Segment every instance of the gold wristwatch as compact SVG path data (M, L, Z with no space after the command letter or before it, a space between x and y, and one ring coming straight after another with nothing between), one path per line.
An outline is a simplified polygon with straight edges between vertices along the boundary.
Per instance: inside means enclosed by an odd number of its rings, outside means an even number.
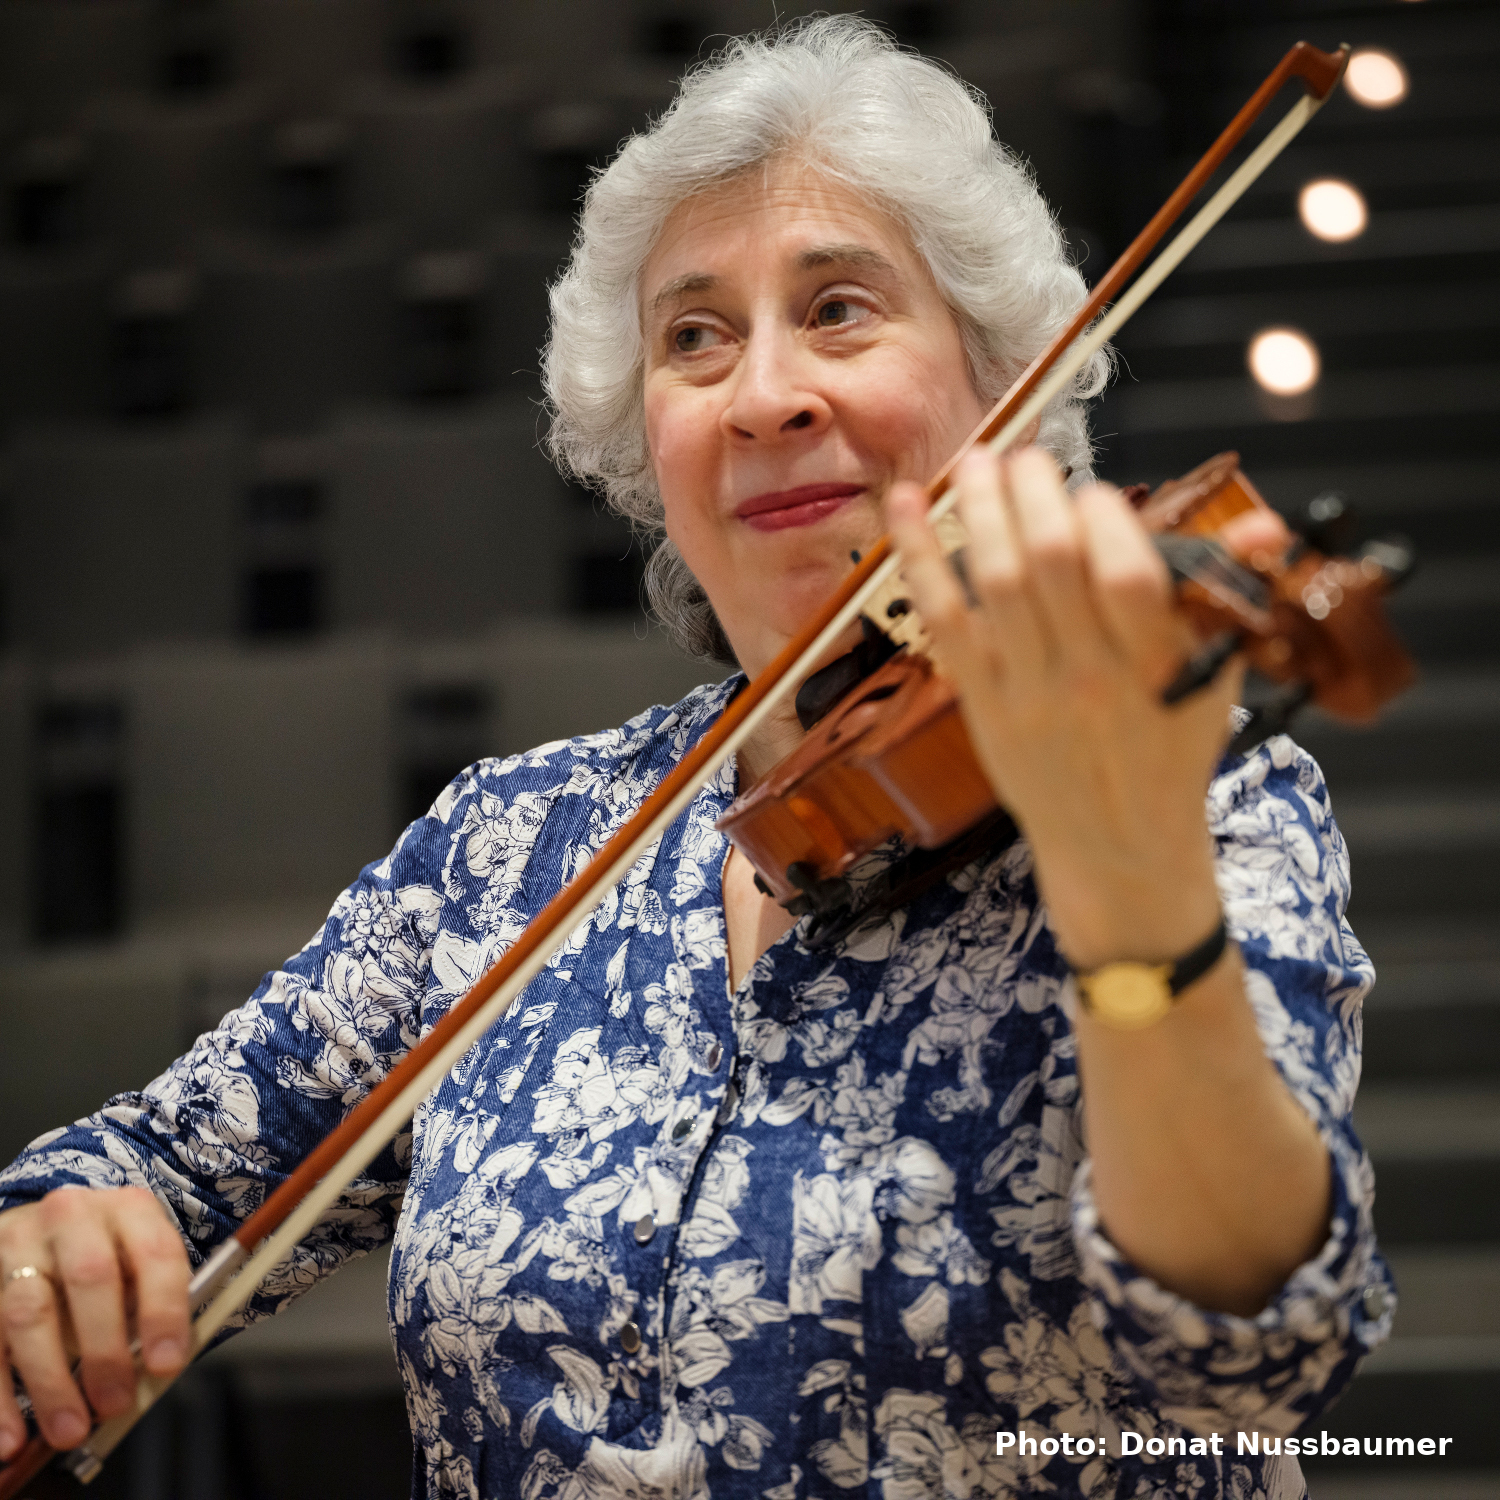
M1168 1013L1176 996L1212 968L1227 947L1227 930L1222 916L1213 933L1203 942L1170 964L1155 965L1128 960L1108 963L1087 972L1074 971L1074 979L1084 1010L1102 1023L1118 1029L1140 1029L1156 1023Z

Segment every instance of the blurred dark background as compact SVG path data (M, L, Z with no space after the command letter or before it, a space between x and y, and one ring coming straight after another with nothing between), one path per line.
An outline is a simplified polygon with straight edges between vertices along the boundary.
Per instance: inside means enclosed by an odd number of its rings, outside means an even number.
M545 286L565 253L581 185L716 37L770 24L771 0L0 0L0 1162L36 1134L151 1076L313 932L334 894L470 759L609 724L714 674L676 654L639 612L639 555L625 529L553 474L537 448ZM1383 975L1367 1007L1360 1123L1379 1170L1378 1223L1404 1292L1396 1335L1324 1424L1340 1433L1456 1437L1446 1460L1320 1460L1306 1465L1314 1497L1500 1497L1500 777L1492 736L1500 725L1500 6L1469 1L891 0L862 9L987 92L1000 136L1033 161L1088 277L1097 277L1294 39L1384 52L1367 75L1377 108L1340 93L1120 340L1122 376L1095 415L1103 474L1154 483L1231 447L1270 500L1294 518L1329 491L1348 498L1358 536L1400 531L1417 542L1422 568L1392 610L1425 675L1374 730L1352 732L1309 715L1297 732L1323 762L1355 862L1352 919ZM370 1260L204 1362L112 1461L95 1492L134 1500L406 1495L409 1443L384 1324L382 1262ZM1278 395L1249 374L1251 340L1267 328L1293 329L1321 363L1309 389ZM1307 184L1330 177L1354 189L1367 221L1338 241L1317 238L1298 205Z

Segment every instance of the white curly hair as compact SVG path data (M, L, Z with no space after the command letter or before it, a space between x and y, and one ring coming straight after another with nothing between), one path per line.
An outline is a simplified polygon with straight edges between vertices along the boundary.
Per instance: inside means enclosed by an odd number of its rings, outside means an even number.
M541 367L551 422L546 445L561 469L602 494L609 506L658 543L645 570L650 608L678 644L692 654L732 664L733 653L706 596L664 531L664 515L646 439L643 396L644 347L638 300L638 279L669 215L683 200L778 158L806 163L874 204L904 227L958 321L976 393L996 400L1063 325L1086 294L1061 232L1027 165L994 137L986 101L944 67L903 48L879 27L856 16L825 16L735 40L686 74L671 108L649 128L632 136L587 189L569 263L550 291L551 328ZM1090 474L1092 453L1083 402L1103 388L1111 372L1111 356L1101 351L1044 414L1038 439L1079 482Z

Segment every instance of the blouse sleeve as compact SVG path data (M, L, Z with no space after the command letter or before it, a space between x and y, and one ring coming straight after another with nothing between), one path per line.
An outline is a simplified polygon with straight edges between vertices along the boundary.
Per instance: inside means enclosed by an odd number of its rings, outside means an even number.
M1373 1222L1374 1174L1351 1123L1359 1071L1363 998L1374 982L1374 968L1343 917L1349 894L1349 859L1317 763L1285 736L1274 737L1245 759L1226 760L1209 790L1210 827L1217 844L1217 873L1227 924L1244 957L1247 990L1266 1052L1315 1124L1330 1154L1332 1183L1330 1231L1326 1241L1253 1319L1203 1310L1161 1287L1129 1263L1101 1230L1086 1160L1074 1180L1073 1230L1095 1319L1116 1354L1168 1417L1195 1431L1255 1430L1287 1436L1332 1403L1350 1380L1360 1359L1388 1336L1395 1308L1394 1284L1376 1246Z
M429 814L409 827L390 857L366 868L336 902L316 936L282 968L266 976L251 997L143 1090L117 1095L92 1116L38 1138L0 1176L0 1210L39 1199L58 1186L144 1186L158 1198L178 1225L196 1265L246 1218L417 1040L442 898L442 863L450 843L446 828L468 778L459 778ZM247 1321L273 1311L345 1261L389 1239L404 1191L410 1158L409 1133L381 1153L253 1302Z

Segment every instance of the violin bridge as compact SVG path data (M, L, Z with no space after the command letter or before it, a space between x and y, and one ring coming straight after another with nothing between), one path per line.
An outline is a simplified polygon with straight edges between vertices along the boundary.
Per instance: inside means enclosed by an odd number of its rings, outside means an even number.
M932 656L941 671L929 636L920 616L911 602L908 588L902 575L898 572L867 601L864 613L899 645L907 646L912 653ZM967 532L957 515L950 511L932 523L943 555L950 557L967 547Z

